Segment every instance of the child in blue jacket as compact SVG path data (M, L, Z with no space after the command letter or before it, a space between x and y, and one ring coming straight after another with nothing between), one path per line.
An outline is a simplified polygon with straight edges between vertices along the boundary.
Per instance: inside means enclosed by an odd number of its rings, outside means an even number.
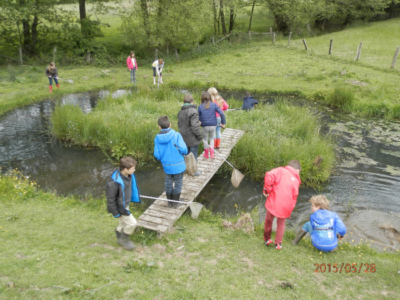
M154 141L155 145L154 151L154 155L157 160L161 161L165 175L165 190L167 199L179 201L183 183L183 174L186 169L185 163L183 155L187 154L188 150L181 134L170 128L171 124L167 116L161 116L158 120L158 124L161 131L156 136ZM178 207L180 203L174 202L168 202L168 207Z
M324 195L317 195L319 196L314 196L309 200L313 213L310 217L310 221L305 223L302 228L302 231L297 235L292 244L295 245L309 232L311 236L311 240L314 247L321 251L329 252L335 249L338 244L338 236L341 240L346 233L346 227L336 213L329 211L329 201Z
M243 101L242 110L250 110L254 108L254 106L258 104L258 101L253 98L249 92L246 92L245 95L245 97Z

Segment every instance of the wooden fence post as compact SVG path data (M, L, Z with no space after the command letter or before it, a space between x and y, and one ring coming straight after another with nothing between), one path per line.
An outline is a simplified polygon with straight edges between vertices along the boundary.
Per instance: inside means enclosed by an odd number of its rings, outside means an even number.
M333 40L333 37L330 41L329 54L329 56L332 52Z
M397 47L397 48L395 52L391 66L392 69L394 69L396 62L400 49L400 47Z
M90 65L91 60L91 56L90 51L88 51L86 59L86 60Z
M58 47L54 46L53 51L53 62L57 61L56 60L56 56L57 48Z
M303 39L303 43L305 47L306 52L308 50L307 46L306 41L307 40Z
M214 45L215 43L214 36L212 36L212 41Z
M272 27L270 27L270 34L272 40Z
M275 31L273 34L273 44L275 44Z
M288 46L290 46L291 38L292 32L289 33Z
M249 36L250 41L251 39L251 31L248 32Z
M357 49L357 53L355 58L354 61L358 61L360 59L361 51L362 46L363 42L361 42Z
M23 47L19 47L19 52L20 64L22 67L23 63L22 48Z

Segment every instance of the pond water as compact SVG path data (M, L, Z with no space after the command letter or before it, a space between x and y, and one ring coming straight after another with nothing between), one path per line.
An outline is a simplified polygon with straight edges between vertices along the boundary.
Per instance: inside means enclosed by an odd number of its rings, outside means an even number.
M332 201L331 209L342 213L367 208L400 214L400 124L392 122L353 120L335 117L335 113L315 108L316 114L321 116L324 132L336 138L338 151L338 164L329 180L318 192L309 188L301 188L297 204L289 224L294 223L307 216L310 212L309 198L318 193L324 193ZM106 91L72 94L59 99L47 100L19 108L0 116L0 165L3 173L8 170L17 168L39 184L42 189L55 190L60 194L100 195L104 192L106 180L117 167L99 150L84 150L60 143L49 134L49 119L55 107L55 103L79 105L84 112L89 113L95 106L98 100L110 94ZM261 219L264 212L261 182L255 182L245 178L238 189L231 186L230 178L216 174L198 197L198 201L212 208L213 212L234 215L237 211L235 204L242 210L249 211L259 206ZM135 174L142 194L155 197L159 196L163 191L164 174L161 165L138 169ZM225 99L234 98L241 99L244 95L220 92ZM274 97L254 94L255 98L262 101L273 102ZM111 95L117 97L128 92L122 89ZM151 204L151 200L143 200L146 206ZM297 105L306 104L298 100Z

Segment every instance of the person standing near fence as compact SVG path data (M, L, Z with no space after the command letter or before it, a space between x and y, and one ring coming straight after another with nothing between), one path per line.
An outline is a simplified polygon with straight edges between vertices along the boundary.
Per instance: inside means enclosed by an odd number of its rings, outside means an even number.
M52 93L52 84L53 78L55 82L58 89L60 87L58 81L58 72L54 62L51 62L46 68L46 69L45 73L49 80L49 92Z
M222 111L226 111L229 107L229 106L225 100L219 95L217 89L213 87L212 87L208 89L208 93L211 95L211 99L214 103L218 105L218 106ZM215 133L214 145L215 149L219 149L221 138L221 118L220 114L216 111L217 124L216 128Z
M154 86L156 83L156 74L158 75L159 79L159 83L163 83L162 78L162 72L164 65L164 61L161 59L157 59L159 60L154 61L152 65L153 71L153 80Z
M199 119L203 128L204 159L209 157L214 158L214 138L215 130L217 123L216 112L220 113L221 119L221 127L225 127L225 116L223 112L219 107L219 106L211 101L211 95L207 91L203 91L201 95L201 104L198 108L199 115Z
M127 66L130 72L131 83L135 82L136 84L136 74L135 74L138 67L137 68L137 63L134 52L132 51L131 50L130 54L127 59Z

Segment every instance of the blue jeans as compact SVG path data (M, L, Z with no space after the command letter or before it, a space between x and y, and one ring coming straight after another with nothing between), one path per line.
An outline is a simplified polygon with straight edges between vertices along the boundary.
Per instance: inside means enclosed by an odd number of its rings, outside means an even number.
M307 232L311 235L313 233L313 229L311 225L310 221L309 221L305 223L302 228L305 232Z
M216 139L220 139L221 137L221 117L217 117L216 120L217 118L216 134Z
M198 149L198 145L190 147L188 147L188 155L190 152L193 153L194 156L197 162L197 155Z
M58 79L56 78L49 77L49 85L52 85L52 79L54 79L55 83L58 84Z
M166 194L180 194L182 189L183 183L183 171L182 173L176 174L166 174L165 172L165 188Z
M136 69L134 68L130 70L130 76L132 84L134 82L136 82L136 78L135 73Z

